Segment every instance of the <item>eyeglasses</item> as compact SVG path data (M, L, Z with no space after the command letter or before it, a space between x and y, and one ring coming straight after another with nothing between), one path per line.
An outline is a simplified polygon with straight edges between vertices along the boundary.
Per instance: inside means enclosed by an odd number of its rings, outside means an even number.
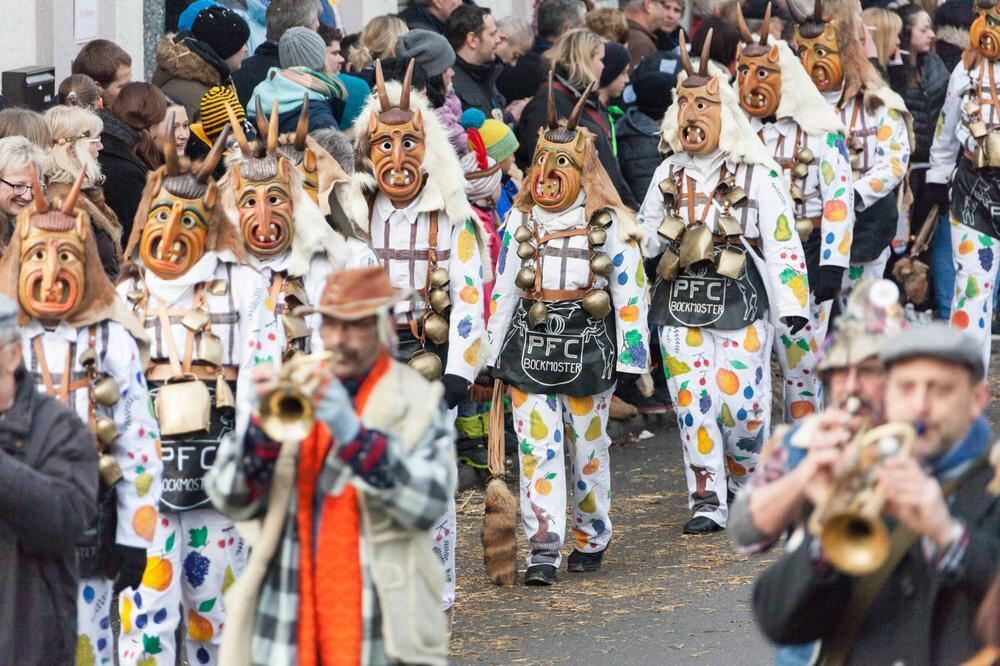
M16 196L22 196L29 190L33 190L33 184L28 184L12 183L0 177L0 182L10 187L13 192ZM42 189L44 190L44 185Z

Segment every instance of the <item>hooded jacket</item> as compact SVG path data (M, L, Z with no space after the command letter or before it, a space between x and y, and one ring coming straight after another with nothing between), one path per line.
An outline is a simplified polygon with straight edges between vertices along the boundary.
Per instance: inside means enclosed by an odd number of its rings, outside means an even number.
M268 40L260 44L254 52L253 56L244 59L239 69L231 75L240 104L245 108L249 107L254 89L265 79L270 69L275 68L280 68L280 60L277 42Z
M301 111L304 93L309 95L309 132L326 128L340 129L330 102L335 98L339 99L335 91L343 91L343 86L339 86L321 74L303 67L283 70L272 68L262 82L253 90L251 101L258 97L266 114L270 114L273 100L278 99L279 123L280 132L294 132ZM256 118L256 102L254 101L246 107L248 118Z
M103 146L98 158L99 164L109 186L104 193L107 206L115 213L122 228L122 238L128 239L146 182L148 167L132 154L131 148L136 143L138 135L136 131L108 111L102 109L97 112L103 123L101 138Z
M624 116L618 120L616 127L617 134L618 160L622 174L636 200L643 200L649 187L653 174L663 159L663 155L659 152L659 124L637 108L631 107L626 112Z
M189 118L195 119L198 113L201 97L209 88L231 82L229 69L225 62L217 56L212 48L205 43L198 40L189 32L163 35L156 47L157 66L151 81L165 93L179 100L185 107Z
M499 109L502 113L507 101L497 88L496 82L503 68L502 63L496 61L481 65L474 64L464 61L461 57L456 57L454 68L453 88L461 102L463 109L477 108L489 117L493 109Z

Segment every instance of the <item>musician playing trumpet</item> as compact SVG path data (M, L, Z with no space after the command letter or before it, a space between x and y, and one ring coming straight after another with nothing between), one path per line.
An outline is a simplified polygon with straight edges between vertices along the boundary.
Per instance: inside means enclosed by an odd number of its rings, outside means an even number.
M303 440L263 425L259 416L276 386L274 369L261 365L254 374L258 403L254 414L241 414L237 435L225 441L206 483L215 506L236 519L264 519L247 571L228 596L234 609L228 618L220 659L225 664L324 664L349 654L353 663L447 663L448 647L445 616L439 605L445 578L440 564L427 546L429 530L445 512L455 487L452 425L441 407L443 387L394 359L391 307L411 294L393 286L381 267L337 271L328 280L317 306L304 307L298 314L321 314L320 338L329 355L317 357L303 380L300 366L295 374L315 412Z
M879 463L872 492L885 500L881 518L889 532L890 548L878 571L864 576L850 576L832 567L820 538L807 533L790 551L761 575L755 587L754 610L761 630L773 641L798 644L822 640L821 663L895 663L918 664L961 663L980 648L973 629L976 610L985 595L1000 552L1000 505L986 489L993 475L987 460L991 435L983 413L989 395L978 341L942 323L910 328L886 339L878 354L886 370L883 406L886 421L913 424L918 434L912 442L910 455L890 456ZM822 494L830 478L817 473L808 482L808 493Z

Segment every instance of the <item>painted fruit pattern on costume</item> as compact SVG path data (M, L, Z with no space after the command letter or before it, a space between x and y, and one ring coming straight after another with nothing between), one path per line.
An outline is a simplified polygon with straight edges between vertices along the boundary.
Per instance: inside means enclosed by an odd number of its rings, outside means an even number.
M987 369L989 364L993 310L993 292L1000 264L1000 241L985 234L981 234L959 222L951 215L951 234L954 260L956 267L955 288L951 309L951 323L953 327L964 330L980 342Z

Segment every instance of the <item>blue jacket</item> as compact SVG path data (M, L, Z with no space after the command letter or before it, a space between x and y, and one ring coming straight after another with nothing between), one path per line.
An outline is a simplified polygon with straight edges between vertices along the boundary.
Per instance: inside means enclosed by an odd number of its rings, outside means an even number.
M331 104L332 96L304 86L284 76L281 69L271 68L263 81L254 88L253 94L246 108L247 116L254 120L256 116L256 106L254 98L259 97L264 111L269 114L274 99L278 99L279 127L281 132L294 132L302 106L303 95L308 93L310 114L309 123L309 131L327 128L339 129Z

